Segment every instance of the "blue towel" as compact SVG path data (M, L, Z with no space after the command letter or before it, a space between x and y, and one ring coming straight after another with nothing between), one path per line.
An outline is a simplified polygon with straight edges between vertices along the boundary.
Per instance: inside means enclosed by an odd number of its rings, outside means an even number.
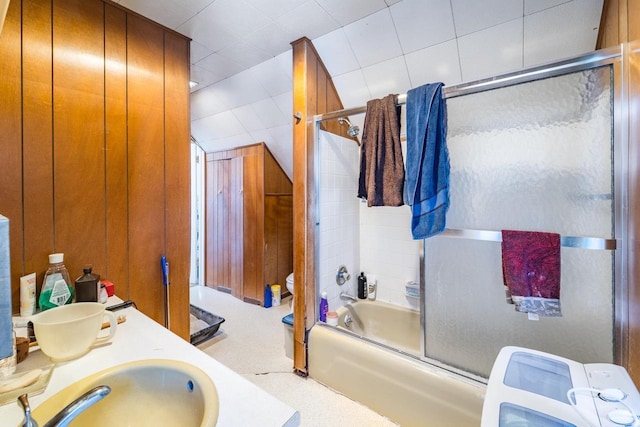
M433 83L409 90L407 94L406 110L407 120L407 148L404 199L405 204L410 205L412 210L412 233L414 239L424 239L444 231L446 215L449 204L449 158L446 143L446 103L442 95L442 83Z

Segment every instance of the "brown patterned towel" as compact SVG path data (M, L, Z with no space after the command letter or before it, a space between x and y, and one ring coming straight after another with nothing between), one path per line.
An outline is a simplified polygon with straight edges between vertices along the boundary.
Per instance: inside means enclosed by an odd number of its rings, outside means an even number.
M367 206L403 206L404 167L400 139L400 108L397 104L397 95L391 94L382 99L368 100L361 147L361 155L358 197L367 200Z

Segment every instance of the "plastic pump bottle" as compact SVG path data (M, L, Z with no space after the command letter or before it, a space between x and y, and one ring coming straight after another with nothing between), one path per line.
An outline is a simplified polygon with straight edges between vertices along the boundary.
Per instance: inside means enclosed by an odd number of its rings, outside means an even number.
M328 310L328 308L327 293L323 291L321 294L321 298L319 308L319 320L323 322L326 322L326 317Z
M64 257L63 253L49 254L49 261L50 265L45 274L42 288L39 300L39 306L42 311L64 305L69 304L73 301L74 291L66 268L63 263Z

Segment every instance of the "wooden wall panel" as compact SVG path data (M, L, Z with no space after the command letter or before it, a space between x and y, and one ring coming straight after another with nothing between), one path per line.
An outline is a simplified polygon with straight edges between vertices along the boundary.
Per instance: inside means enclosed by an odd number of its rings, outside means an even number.
M174 224L166 229L166 250L167 258L171 263L170 316L171 330L188 340L190 332L190 316L184 307L189 305L189 293L179 289L189 289L190 263L171 262L181 258L190 260L190 241L191 231L190 222L191 200L190 175L184 172L190 170L190 123L182 119L189 116L190 96L188 83L189 77L189 43L182 38L170 33L165 33L165 105L170 107L165 109L165 148L166 216L166 224Z
M205 187L204 234L205 232L204 241L205 246L204 251L204 280L205 286L213 287L214 269L210 267L214 264L214 247L215 235L214 231L215 223L213 216L215 202L216 192L214 188L214 162L209 160L209 156L205 155L206 160L205 165Z
M264 145L264 164L265 176L264 180L265 190L265 194L292 194L293 187L291 181L268 149L266 145Z
M19 283L19 277L24 274L23 260L22 185L22 146L21 81L21 65L20 20L21 0L15 0L10 2L0 41L0 142L1 146L0 165L0 214L10 219L10 233L11 271L12 283ZM13 286L12 291L12 304L14 312L19 310L19 288Z
M242 189L244 218L242 232L244 268L243 277L243 296L245 300L261 301L263 296L262 290L263 276L263 252L264 206L262 200L262 169L261 156L254 154L242 156L243 162Z
M293 42L293 112L301 112L302 116L301 120L295 123L293 129L294 164L293 195L294 211L293 216L294 236L293 241L295 290L294 295L294 367L300 374L306 374L306 330L314 324L316 307L315 294L315 221L314 148L312 115L328 112L320 109L332 106L332 110L342 109L342 105L328 73L311 41L305 37ZM319 91L323 92L325 101L319 105ZM342 126L339 134L346 137L346 129Z
M55 230L54 251L65 253L65 264L73 281L81 275L83 265L91 263L97 273L105 271L106 263L105 207L104 122L104 55L103 6L101 2L88 2L81 0L54 0L53 5L53 141L54 226ZM86 61L87 67L78 67L78 61Z
M24 256L26 273L37 272L37 284L42 283L48 264L48 256L54 248L53 199L53 153L52 64L50 60L52 49L51 3L31 0L23 0L23 22L22 39L23 49L22 68L24 85L23 90L23 151L29 154L23 157L24 170L28 172L23 175L24 206Z
M105 5L105 147L106 185L105 189L106 205L106 224L107 258L105 271L96 271L115 284L117 293L122 299L129 299L128 244L128 215L127 211L128 193L128 174L112 172L128 170L127 155L127 121L126 12L110 5Z
M130 15L128 19L127 48L128 65L127 69L128 81L128 138L129 180L128 184L129 204L129 277L132 284L130 296L144 313L161 324L165 324L165 294L160 267L160 258L165 250L165 210L164 171L165 162L163 146L164 134L163 31L146 20Z
M242 157L233 157L228 161L230 166L228 174L229 180L229 208L223 213L219 214L228 216L229 233L228 237L230 257L228 261L229 273L228 282L230 286L231 293L235 298L244 299L244 291L243 287L247 280L244 276L243 262L245 255L243 241L243 226L245 219L244 208L243 191L244 163Z

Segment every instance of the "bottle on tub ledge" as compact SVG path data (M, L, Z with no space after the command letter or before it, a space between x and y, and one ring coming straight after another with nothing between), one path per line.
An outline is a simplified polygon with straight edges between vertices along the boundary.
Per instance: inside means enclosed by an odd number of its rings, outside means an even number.
M368 288L367 283L367 279L364 273L362 271L358 277L358 286L357 295L359 299L367 299Z
M368 290L367 294L367 298L372 301L376 299L377 277L377 276L372 274L368 274L367 276Z
M321 298L319 306L319 320L322 322L326 322L327 318L328 306L327 294L324 290L321 294Z

